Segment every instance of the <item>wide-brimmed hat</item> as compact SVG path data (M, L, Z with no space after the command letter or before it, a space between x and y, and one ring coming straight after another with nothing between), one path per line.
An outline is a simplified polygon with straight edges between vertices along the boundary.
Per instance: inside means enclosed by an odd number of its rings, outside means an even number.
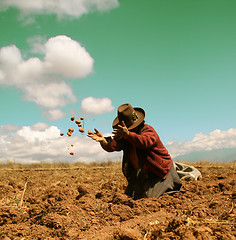
M126 126L128 129L129 130L133 129L140 125L144 120L145 116L145 111L141 108L133 108L129 103L119 106L117 112L118 112L118 116L114 119L112 126L114 128L116 128L118 124L122 125L122 121L124 121Z

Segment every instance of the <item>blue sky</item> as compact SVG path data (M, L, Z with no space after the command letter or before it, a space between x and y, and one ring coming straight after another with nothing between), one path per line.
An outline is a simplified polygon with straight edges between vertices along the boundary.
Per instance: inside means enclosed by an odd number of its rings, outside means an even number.
M84 117L85 130L97 128L104 133L112 132L111 124L116 115L116 108L123 103L129 102L135 107L142 107L146 112L146 123L154 127L173 157L200 151L211 151L236 147L235 110L236 43L236 2L231 0L221 1L217 0L197 1L184 0L180 1L138 0L121 1L115 0L86 1L86 5L81 1L72 0L61 3L54 1L48 3L42 0L28 1L11 1L5 0L0 3L0 27L1 31L0 46L0 109L1 113L0 126L0 161L12 160L25 162L44 161L92 161L99 161L121 156L116 154L108 154L102 151L98 145L76 131L71 138L59 136L60 131L66 132L73 124L69 116ZM76 153L73 157L67 155L72 150ZM76 148L71 149L72 142Z

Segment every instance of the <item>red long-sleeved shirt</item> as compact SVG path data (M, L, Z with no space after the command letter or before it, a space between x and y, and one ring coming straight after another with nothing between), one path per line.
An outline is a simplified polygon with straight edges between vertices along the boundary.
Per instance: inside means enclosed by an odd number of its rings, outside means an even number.
M171 168L173 163L172 159L167 150L160 139L154 128L149 125L145 124L139 134L133 132L129 132L129 135L124 139L115 141L117 140L111 138L107 145L101 145L103 149L109 152L115 151L119 151L124 150L123 161L128 161L129 155L130 150L132 146L135 146L139 160L141 161L144 170L152 172L158 176L164 179L166 178Z

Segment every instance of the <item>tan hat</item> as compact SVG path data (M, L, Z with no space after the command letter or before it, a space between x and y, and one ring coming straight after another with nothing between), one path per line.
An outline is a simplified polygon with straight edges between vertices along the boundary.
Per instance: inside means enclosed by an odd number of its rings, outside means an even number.
M128 104L124 104L118 107L118 115L114 120L112 126L114 128L116 128L118 124L122 125L121 124L123 120L128 129L129 130L133 129L140 125L143 121L145 117L145 111L141 108L133 108L130 104L126 103Z

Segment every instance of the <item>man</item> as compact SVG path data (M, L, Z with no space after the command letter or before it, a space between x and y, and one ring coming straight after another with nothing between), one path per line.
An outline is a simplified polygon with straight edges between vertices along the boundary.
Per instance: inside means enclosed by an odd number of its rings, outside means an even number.
M134 108L129 104L124 104L118 107L118 115L113 122L112 126L114 131L113 130L114 137L103 137L102 133L95 128L95 132L89 131L87 136L100 143L103 149L109 152L123 150L122 171L128 182L128 185L125 191L127 195L136 199L147 197L158 197L164 193L173 193L180 190L182 183L174 167L172 159L153 127L144 123L145 111L140 108Z

